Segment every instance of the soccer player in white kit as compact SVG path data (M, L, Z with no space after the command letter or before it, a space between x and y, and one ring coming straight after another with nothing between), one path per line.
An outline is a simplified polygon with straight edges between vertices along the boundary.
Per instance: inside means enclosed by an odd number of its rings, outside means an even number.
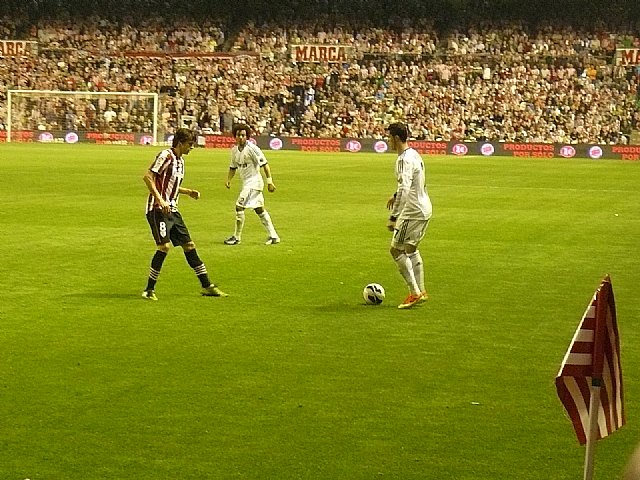
M274 192L276 188L271 175L271 170L266 158L260 148L256 145L247 141L250 136L250 127L245 124L237 124L233 126L232 132L236 140L236 144L231 150L231 160L225 187L230 188L230 182L238 170L242 181L241 190L236 202L235 211L235 227L234 234L223 242L228 245L236 245L241 243L241 237L245 222L245 209L253 209L258 216L268 234L266 245L280 244L280 238L275 229L269 214L264 207L264 198L263 194L264 184L261 168L264 172L269 192Z
M422 258L418 247L425 233L429 220L432 215L432 205L426 189L424 164L419 153L408 145L407 140L409 136L408 127L402 123L394 123L388 126L390 148L396 151L398 155L395 166L395 172L397 183L397 190L387 203L387 207L391 212L387 225L388 230L393 231L390 252L403 278L409 289L409 296L397 307L401 309L409 308L420 302L425 301L428 297L424 283L424 271Z

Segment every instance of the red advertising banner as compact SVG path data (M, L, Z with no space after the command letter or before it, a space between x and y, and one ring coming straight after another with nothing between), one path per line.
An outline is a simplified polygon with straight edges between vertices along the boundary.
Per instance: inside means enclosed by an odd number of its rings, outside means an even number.
M132 144L136 143L136 137L134 133L114 133L92 132L86 132L84 136L85 140L89 142L100 144Z
M292 149L304 151L310 151L337 152L342 151L341 144L341 139L323 138L290 137L290 138L286 139L291 146Z
M422 154L431 155L446 155L449 153L448 142L444 141L411 141L411 146L416 150Z
M204 135L204 146L207 148L231 148L235 143L235 138L230 136L214 135Z
M16 142L25 143L33 142L36 134L36 132L29 130L12 130L11 135L12 141ZM0 131L0 142L7 142L8 135L7 131Z
M556 144L536 143L436 141L421 141L415 140L408 143L423 155L451 156L453 161L457 157L489 157L493 156L529 158L589 158L594 160L609 159L640 161L640 145ZM393 153L384 139L329 138L259 136L249 140L265 151L289 150L294 151L368 153ZM93 132L13 130L11 134L11 142L20 143L84 143L126 145L153 145L153 136L148 133L115 133ZM198 146L209 148L229 149L235 145L235 139L229 135L199 135ZM171 145L173 135L165 135L159 145ZM7 132L0 130L0 143L7 142Z
M640 160L640 145L614 145L610 147L611 153L616 155L616 158L620 158L624 160L632 160L636 161Z
M29 56L37 53L37 42L33 41L9 40L0 40L0 57L20 57Z
M297 62L330 62L328 63L344 62L353 56L353 48L345 45L326 45L304 44L298 45L291 45L291 59Z
M543 144L521 143L503 143L502 147L505 152L510 152L510 156L519 157L549 158L553 158L555 155L555 148L553 144Z
M68 144L83 143L91 143L105 145L111 144L118 145L153 145L153 136L149 133L120 133L61 131L19 130L11 130L11 142L14 143L64 143ZM0 143L7 142L8 133L5 131L0 131Z

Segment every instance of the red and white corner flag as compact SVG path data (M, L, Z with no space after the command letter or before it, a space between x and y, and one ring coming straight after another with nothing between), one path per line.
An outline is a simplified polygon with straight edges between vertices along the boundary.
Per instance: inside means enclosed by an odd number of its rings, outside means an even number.
M585 312L575 333L555 381L558 395L572 422L580 444L587 444L587 456L585 464L585 478L592 478L593 449L596 440L603 438L625 425L623 385L620 358L620 344L617 323L614 297L609 275L601 283Z

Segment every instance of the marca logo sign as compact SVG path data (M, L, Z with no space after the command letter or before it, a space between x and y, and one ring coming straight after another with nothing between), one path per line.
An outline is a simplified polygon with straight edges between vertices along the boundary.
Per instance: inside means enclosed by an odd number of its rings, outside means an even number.
M29 56L37 52L37 42L16 40L0 40L0 57L20 57Z
M329 63L343 62L352 57L353 47L342 45L324 45L305 44L301 45L291 45L291 56L294 61L299 62L331 62Z
M624 49L616 49L616 58L615 60L617 65L628 66L640 65L640 49L634 48L626 48Z

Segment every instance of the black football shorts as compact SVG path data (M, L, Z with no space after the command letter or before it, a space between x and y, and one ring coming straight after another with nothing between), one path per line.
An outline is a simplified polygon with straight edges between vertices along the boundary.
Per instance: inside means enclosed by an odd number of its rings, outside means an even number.
M155 209L145 215L151 228L153 237L157 245L168 243L170 241L175 246L181 246L186 244L191 241L191 237L180 213L176 211L165 215L160 209Z

